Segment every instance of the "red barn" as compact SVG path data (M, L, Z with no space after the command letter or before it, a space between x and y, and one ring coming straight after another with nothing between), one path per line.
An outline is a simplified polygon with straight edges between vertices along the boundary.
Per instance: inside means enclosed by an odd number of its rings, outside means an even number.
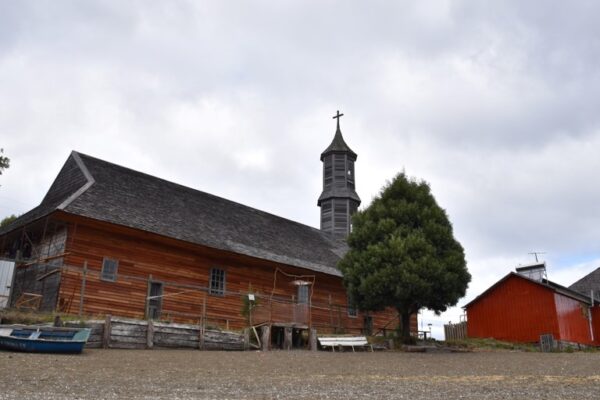
M465 306L467 317L467 336L473 338L493 338L506 341L531 343L538 342L542 334L552 334L556 341L589 345L600 345L600 307L597 301L592 304L591 299L577 292L545 279L545 264L537 264L516 269L519 273L511 272Z

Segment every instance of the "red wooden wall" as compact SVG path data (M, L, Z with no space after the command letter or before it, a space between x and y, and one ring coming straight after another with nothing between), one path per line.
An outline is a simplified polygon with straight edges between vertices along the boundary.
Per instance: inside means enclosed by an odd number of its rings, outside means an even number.
M557 293L554 294L555 299L556 311L559 325L560 339L561 340L584 344L593 344L590 330L589 315L589 309L588 305L576 300Z
M555 338L559 338L559 325L556 317L554 291L514 275L510 275L478 300L467 307L467 336L475 338L492 338L515 342L538 342L540 334L552 333Z
M594 335L594 344L598 346L600 346L600 305L598 306L594 306L592 309L592 323Z

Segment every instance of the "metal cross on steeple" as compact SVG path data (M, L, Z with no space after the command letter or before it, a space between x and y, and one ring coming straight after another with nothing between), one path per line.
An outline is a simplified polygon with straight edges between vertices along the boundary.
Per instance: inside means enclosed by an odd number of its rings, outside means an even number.
M340 129L339 122L340 117L344 115L345 114L340 114L339 110L337 110L336 116L333 116L333 119L337 119L337 127L338 131Z

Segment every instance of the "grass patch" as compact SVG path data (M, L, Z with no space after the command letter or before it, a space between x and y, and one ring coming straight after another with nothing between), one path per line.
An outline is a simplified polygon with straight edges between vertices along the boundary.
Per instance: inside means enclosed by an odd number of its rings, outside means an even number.
M469 338L469 339L446 341L446 346L475 350L514 350L528 352L538 352L539 350L538 346L533 344L519 343L515 343L497 340L490 338Z
M7 309L0 311L0 319L3 324L39 325L44 324L52 324L58 315L62 321L78 321L85 319L75 315L70 315L53 312L46 313L33 311L27 311L12 309Z

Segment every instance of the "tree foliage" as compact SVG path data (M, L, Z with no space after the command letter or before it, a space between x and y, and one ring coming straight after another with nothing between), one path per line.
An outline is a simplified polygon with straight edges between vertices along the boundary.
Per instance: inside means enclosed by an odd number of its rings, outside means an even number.
M464 296L471 278L467 270L463 248L454 237L452 226L445 211L436 202L426 182L413 180L401 173L385 186L369 207L356 213L353 218L353 229L348 238L349 251L341 261L339 266L344 276L344 283L354 304L364 311L378 311L392 306L399 312L403 338L408 338L410 334L410 315L424 307L439 313L454 305Z
M18 218L18 216L13 214L4 218L0 221L0 228L1 228L8 225Z
M0 174L1 176L4 170L9 168L10 164L10 159L7 157L3 155L3 149L0 148Z

